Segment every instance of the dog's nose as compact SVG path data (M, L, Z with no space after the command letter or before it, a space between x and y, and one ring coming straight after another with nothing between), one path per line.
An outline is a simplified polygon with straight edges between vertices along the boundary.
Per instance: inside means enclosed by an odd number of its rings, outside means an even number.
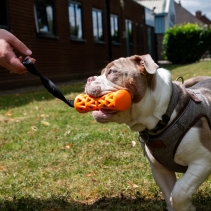
M94 97L99 97L99 96L101 92L101 87L99 86L95 86L94 89L89 90L89 94Z
M88 83L95 81L96 80L96 76L91 76L93 77L89 77L87 80L87 82L90 82Z

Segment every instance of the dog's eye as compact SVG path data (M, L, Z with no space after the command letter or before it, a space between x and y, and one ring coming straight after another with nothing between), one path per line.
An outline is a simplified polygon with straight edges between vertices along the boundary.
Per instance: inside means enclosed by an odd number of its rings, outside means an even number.
M114 74L118 72L119 71L115 70L110 69L108 73L109 74Z

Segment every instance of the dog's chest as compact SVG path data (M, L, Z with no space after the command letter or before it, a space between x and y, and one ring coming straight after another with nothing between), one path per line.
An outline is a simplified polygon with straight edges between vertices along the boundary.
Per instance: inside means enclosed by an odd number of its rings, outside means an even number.
M191 127L193 127L198 120L202 117L206 117L209 123L211 123L211 114L210 110L211 106L211 103L205 96L198 92L190 89L186 91L189 93L189 99L183 110L180 113L174 120L174 121L169 124L164 131L163 131L157 136L150 135L146 133L140 133L140 137L145 143L152 154L160 163L170 170L177 172L181 172L183 173L187 170L187 166L182 166L178 164L174 161L174 156L179 145L182 140Z

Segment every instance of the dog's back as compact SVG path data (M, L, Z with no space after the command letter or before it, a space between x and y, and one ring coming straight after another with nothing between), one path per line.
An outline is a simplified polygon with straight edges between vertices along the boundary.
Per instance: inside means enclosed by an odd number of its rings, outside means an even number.
M194 89L202 88L203 87L211 90L211 77L205 76L196 76L198 77L191 78L187 80L184 81L184 84L185 88L189 88Z
M185 86L185 88L196 90L197 90L204 95L211 101L211 77L205 76L200 76L192 78L191 78L185 81L183 85Z

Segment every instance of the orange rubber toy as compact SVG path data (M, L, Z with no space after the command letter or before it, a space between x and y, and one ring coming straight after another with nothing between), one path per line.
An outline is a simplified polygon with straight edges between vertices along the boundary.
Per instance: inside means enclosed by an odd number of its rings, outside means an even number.
M126 110L130 107L131 103L131 97L128 91L124 90L117 90L119 91L109 93L98 98L95 98L90 96L86 94L81 94L76 97L74 101L74 106L77 111L81 113L85 113L91 111L97 110L101 108L102 109L117 110L122 111Z

